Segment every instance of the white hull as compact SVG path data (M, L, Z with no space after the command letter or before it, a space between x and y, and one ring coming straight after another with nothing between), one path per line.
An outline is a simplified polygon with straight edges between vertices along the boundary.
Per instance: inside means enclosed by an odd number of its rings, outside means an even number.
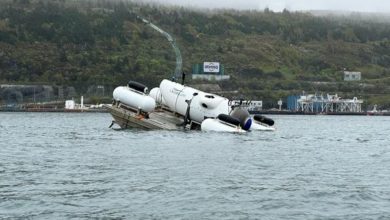
M273 127L260 123L255 120L253 120L252 123L250 130L255 131L274 131L277 130Z
M113 97L115 101L115 108L110 108L112 115L124 128L133 127L137 127L150 129L155 128L179 128L200 129L204 131L230 132L237 133L244 133L248 131L275 131L273 120L260 115L250 116L247 110L237 106L231 106L228 99L217 95L208 93L167 80L163 80L158 88L151 89L149 95L145 95L146 87L136 82L129 82L128 87L121 86L116 88L113 93ZM159 116L157 121L153 116L166 110L165 117L174 117L176 120L165 120ZM156 103L164 108L156 108ZM126 112L121 115L122 111Z
M206 119L202 122L201 126L201 130L204 131L226 132L239 133L244 133L247 132L239 127L241 126L237 126L229 124L219 120L220 119Z
M167 80L163 80L160 85L160 92L162 97L161 101L173 111L183 116L186 115L188 104L185 100L191 100L190 109L190 120L200 123L206 118L214 118L221 114L228 114L230 109L229 100L220 96L200 91L193 88L184 86L180 84ZM156 90L156 94L159 95L159 94Z

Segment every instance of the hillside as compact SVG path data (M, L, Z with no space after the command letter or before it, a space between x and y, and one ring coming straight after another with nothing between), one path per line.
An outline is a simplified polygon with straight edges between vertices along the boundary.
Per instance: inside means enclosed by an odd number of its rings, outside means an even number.
M289 95L307 92L337 93L341 96L351 98L355 96L365 99L367 105L378 104L385 108L390 107L390 56L390 24L379 20L353 19L349 17L320 17L305 13L293 13L286 11L278 14L268 10L263 12L253 11L212 11L204 12L180 8L157 7L118 1L90 0L81 1L16 0L0 1L0 83L21 84L45 84L74 86L79 94L85 93L89 85L104 85L110 88L124 84L130 79L140 81L151 87L157 85L162 78L170 78L175 68L175 58L174 53L166 39L136 19L137 14L145 17L169 32L175 37L183 55L184 72L190 72L193 64L205 61L218 61L224 64L226 73L232 76L232 81L220 83L222 88L229 90L239 90L248 98L265 100L268 106L272 107L279 98L284 98ZM362 71L363 81L354 83L343 83L342 70Z

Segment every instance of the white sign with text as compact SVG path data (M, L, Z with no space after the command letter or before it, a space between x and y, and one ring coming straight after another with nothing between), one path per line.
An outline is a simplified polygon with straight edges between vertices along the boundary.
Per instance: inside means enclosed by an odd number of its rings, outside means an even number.
M203 67L205 69L203 69L205 73L216 73L220 72L220 63L218 62L204 62Z

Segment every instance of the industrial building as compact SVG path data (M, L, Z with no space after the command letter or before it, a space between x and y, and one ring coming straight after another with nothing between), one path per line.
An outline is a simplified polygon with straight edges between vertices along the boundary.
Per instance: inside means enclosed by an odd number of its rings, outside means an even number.
M348 71L344 71L344 81L360 81L361 79L361 72L354 72Z
M263 101L257 100L233 100L232 103L232 105L235 105L240 106L246 109L250 112L262 111L263 103Z
M308 94L310 95L293 96L289 96L287 102L288 110L297 112L314 113L358 113L362 112L362 107L363 101L355 97L352 99L341 99L337 94L333 95L326 94L326 96L314 94Z
M0 102L4 105L17 105L27 103L45 102L62 100L66 98L75 96L76 92L75 88L71 87L60 86L42 85L22 85L0 84Z

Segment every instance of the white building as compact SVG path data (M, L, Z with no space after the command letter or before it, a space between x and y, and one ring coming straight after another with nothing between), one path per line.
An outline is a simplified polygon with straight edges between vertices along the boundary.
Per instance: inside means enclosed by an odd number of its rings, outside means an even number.
M80 101L82 103L78 104L72 99L73 100L66 100L65 103L65 109L69 110L80 109L86 109L84 105L84 99L82 95Z
M66 100L65 103L65 109L71 109L71 110L75 109L76 105L76 104L74 100Z
M348 71L344 71L344 81L360 81L361 79L361 72L354 72Z
M214 81L229 80L230 78L230 76L228 75L224 75L208 74L193 74L192 77L192 79L202 79L212 81L216 80Z
M261 101L257 101L251 100L253 101L241 100L243 101L238 100L234 100L232 101L233 105L240 105L245 108L249 111L260 111L262 110L263 102Z

